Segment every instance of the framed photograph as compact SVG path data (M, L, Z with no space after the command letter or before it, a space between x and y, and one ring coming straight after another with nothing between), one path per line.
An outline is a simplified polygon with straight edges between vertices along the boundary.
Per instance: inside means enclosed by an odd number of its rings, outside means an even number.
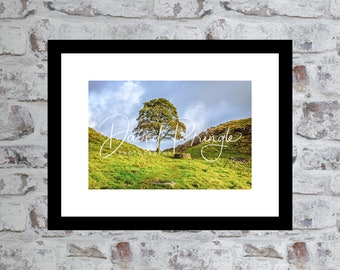
M48 147L49 155L48 178L48 230L258 230L292 230L292 40L217 40L213 41L183 40L152 41L148 40L49 40L48 45Z

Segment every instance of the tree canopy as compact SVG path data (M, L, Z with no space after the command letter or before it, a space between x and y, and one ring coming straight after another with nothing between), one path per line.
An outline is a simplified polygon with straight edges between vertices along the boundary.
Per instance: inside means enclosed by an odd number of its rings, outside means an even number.
M144 103L143 108L139 111L139 115L137 119L138 123L136 128L133 131L136 137L141 141L146 141L157 140L157 152L160 152L160 144L162 140L171 139L181 139L184 137L181 133L186 131L186 127L184 123L180 122L178 116L176 107L168 100L164 98L160 98L154 99Z

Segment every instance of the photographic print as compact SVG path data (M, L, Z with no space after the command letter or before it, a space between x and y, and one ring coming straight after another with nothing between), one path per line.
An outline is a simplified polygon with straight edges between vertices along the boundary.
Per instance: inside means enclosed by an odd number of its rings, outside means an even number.
M291 87L292 79L292 42L288 40L223 40L218 41L140 40L49 40L48 45L48 121L49 125L48 148L49 153L48 182L48 229L53 230L260 230L287 230L292 228L292 140L287 134L291 133L292 99ZM55 121L55 115L61 117ZM283 180L282 171L286 174Z
M89 81L89 189L251 189L251 81Z

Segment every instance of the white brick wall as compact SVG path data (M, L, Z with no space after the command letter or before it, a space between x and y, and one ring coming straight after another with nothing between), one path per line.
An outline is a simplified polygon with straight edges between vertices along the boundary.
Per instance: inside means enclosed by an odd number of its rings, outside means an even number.
M340 268L340 44L340 0L257 1L241 0L198 0L194 1L170 0L99 1L83 0L79 1L33 0L0 0L0 269L85 269L187 270L194 269L224 270L228 269L269 270L306 269L335 270ZM294 231L47 231L47 149L46 144L47 74L47 39L293 39L294 51L293 59L294 123Z

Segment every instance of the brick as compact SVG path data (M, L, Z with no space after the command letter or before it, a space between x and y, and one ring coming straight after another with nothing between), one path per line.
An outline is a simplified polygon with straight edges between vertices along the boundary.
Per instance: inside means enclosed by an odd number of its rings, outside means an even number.
M331 96L338 95L340 94L340 79L337 75L340 71L340 61L338 55L334 54L334 52L330 52L324 54L320 56L316 55L307 57L306 55L302 61L308 62L308 69L309 75L311 91L317 92L314 94L319 94L319 93ZM334 43L334 47L338 46Z
M330 12L334 18L339 19L340 17L340 1L338 0L330 0Z
M294 170L293 175L293 192L297 194L303 194L316 195L324 193L327 189L329 184L329 179L332 177L328 174L323 172L321 173L317 173L314 171L306 171Z
M282 259L283 257L284 256L280 255L273 245L263 246L259 247L251 244L245 244L244 247L244 256L247 257L266 257L271 258Z
M210 1L204 0L189 1L177 0L172 0L168 1L160 0L155 0L154 5L154 12L157 17L162 18L199 18L203 16L212 12L212 7L209 2Z
M301 158L301 165L303 169L310 170L340 170L340 147L316 147L310 148L306 147L302 149Z
M221 5L228 11L234 11L246 15L250 15L263 17L278 16L276 15L285 16L311 18L320 17L324 16L324 12L327 6L326 2L322 0L302 1L294 1L292 0L284 2L278 2L274 0L262 0L258 1L244 0L234 0L232 1L220 1Z
M187 243L173 243L172 249L168 252L169 256L167 267L164 267L164 269L175 269L177 270L189 268L190 269L232 269L233 263L234 262L232 252L230 251L230 247L226 246L219 242L212 242L208 243L200 242L193 243L190 241Z
M54 20L49 23L53 25L52 31L56 31L59 39L122 39L126 40L147 39L205 39L204 31L198 27L187 22L162 22L162 21L155 23L154 21L146 22L132 19L128 21L121 21L117 24L98 23L94 22L90 23L63 23ZM37 37L40 38L39 32L36 32Z
M26 227L26 212L24 208L21 204L17 203L7 203L3 202L5 203L0 203L0 231L6 231L21 232L25 231Z
M336 47L336 40L334 37L337 31L335 27L331 25L323 23L287 23L283 24L280 20L276 20L270 23L263 23L258 21L254 22L244 20L242 22L231 20L228 22L234 27L232 38L237 39L289 39L293 40L293 50L295 53L314 52L322 52L332 50Z
M232 21L229 23L233 25L233 33L232 38L237 39L281 39L287 36L288 26L274 22L270 24L257 22L255 23L246 21L240 22Z
M15 61L4 61L0 68L0 97L3 97L7 99L23 101L34 101L47 100L47 72L46 63L42 62L32 65L28 63L23 63Z
M284 262L280 260L272 260L260 258L236 258L231 268L225 268L221 267L216 269L225 269L246 270L259 270L257 269L266 270L274 270L272 269L279 270L285 270L290 269L288 263Z
M12 105L8 104L8 102L0 100L0 140L14 140L26 135L33 133L34 129L34 125L32 117L29 111L21 106L17 105Z
M308 139L327 139L340 140L340 105L337 100L332 102L311 102L303 104L303 114L297 126L296 130L297 134Z
M30 31L29 36L29 43L31 51L37 55L41 54L44 58L45 56L46 51L47 53L47 41L50 39L54 39L56 34L55 32L56 32L55 26L51 24L50 19L46 18L45 18L36 22Z
M111 255L111 259L113 263L117 262L120 264L128 264L128 262L131 262L133 257L132 252L130 248L130 243L128 242L118 242L113 248L112 246Z
M337 251L339 251L339 248L337 248L338 244L336 241L332 241L322 242L318 240L316 241L318 242L313 242L313 250L314 248L313 254L312 254L315 259L313 265L317 267L319 267L319 269L331 269L335 266L337 262L336 261L340 262L337 258Z
M16 56L23 55L26 53L26 36L24 31L21 27L15 26L11 26L4 25L0 26L0 55L12 55Z
M298 65L293 67L293 84L294 90L295 90L299 93L307 92L306 91L306 85L308 85L309 81L309 77L307 73L306 66L302 65Z
M287 36L288 38L293 40L293 50L296 54L296 52L320 52L329 50L333 50L335 46L335 41L334 37L336 29L332 27L328 24L318 23L311 24L311 23L299 23L288 27L288 31ZM328 44L324 44L324 40L327 40Z
M4 244L3 242L0 246L0 255L1 261L0 263L1 269L27 269L27 266L26 268L28 262L23 253L22 254L22 249L19 247L13 248L9 248L5 246L3 246Z
M65 259L62 257L58 259L57 264L57 268L55 269L65 270L77 270L75 269L90 270L97 269L94 262L89 258L69 258ZM55 268L52 268L50 269L54 269ZM109 268L108 268L106 269L111 269ZM115 269L120 269L118 268L117 268Z
M250 232L248 231L244 231L246 230L240 231L236 231L237 230L233 231L216 231L217 237L220 238L226 238L237 237L241 237L246 235Z
M309 80L306 70L306 67L303 65L298 65L293 68L293 82L301 84L307 84Z
M62 231L58 230L55 231L43 229L44 230L33 229L38 232L43 236L41 237L43 237L47 239L54 238L64 238L68 236L72 235L72 232L68 231ZM32 220L31 223L32 225Z
M111 260L115 268L120 269L231 269L233 261L233 254L230 246L223 244L228 241L221 240L211 241L206 241L196 240L191 232L188 233L182 232L172 234L173 237L155 232L149 232L148 235L139 235L139 239L143 239L142 243L138 241L123 242L118 242L111 247ZM242 252L242 247L238 246L238 252ZM119 248L118 243L124 243ZM124 239L130 238L126 234ZM200 234L195 234L195 236ZM236 248L234 247L235 252Z
M333 195L338 196L340 196L340 174L336 174L338 175L335 175L331 181L330 186L331 191Z
M129 0L125 1L113 0L106 0L100 1L84 0L72 2L65 0L44 0L44 5L51 10L57 11L71 15L90 17L99 16L107 16L130 17L130 18L137 17L142 17L147 15L149 11L149 0L134 0L136 1Z
M90 246L84 248L79 246L75 244L69 244L67 248L68 248L68 257L84 257L95 258L106 259L106 257L99 249L99 247L94 245Z
M37 186L36 177L32 175L30 175L26 173L21 173L7 174L3 172L2 171L0 178L0 195L24 195L27 193L35 190Z
M48 269L56 269L57 265L57 259L54 251L53 250L45 249L36 249L35 251L34 249L34 254L32 262L33 267L31 268L33 269L37 269L41 270ZM27 257L31 256L31 252L29 251L27 255Z
M46 136L48 135L48 131L47 120L45 119L42 123L42 124L40 128L40 135Z
M297 147L295 146L293 146L292 159L292 163L294 164L296 160L298 155L297 152Z
M42 247L38 248L33 242L28 244L23 241L21 241L19 245L15 245L15 241L7 243L3 240L0 246L0 269L5 270L20 269L24 270L33 269L38 270L53 269L57 269L57 262L55 253L53 250Z
M166 27L165 25L162 25L155 29L156 30L156 34L155 39L159 39L163 37L167 39L173 39L177 40L186 39L191 40L202 39L206 38L202 30L198 27L194 25L186 24L182 25L174 25L170 27Z
M36 230L45 230L47 227L47 196L41 196L43 197L38 197L30 208L29 213L30 224L33 229Z
M328 95L340 95L340 79L338 75L340 71L340 61L338 56L334 55L327 55L319 60L313 67L314 78L315 82L315 87L320 93Z
M288 249L288 262L293 265L295 265L298 269L302 269L309 268L310 255L307 246L308 245L304 242L294 242Z
M22 145L18 146L0 146L0 168L46 168L47 164L47 152L46 147L31 145Z
M336 223L336 204L328 199L326 198L308 198L294 197L293 209L294 223L294 229L317 229L330 227L334 227Z
M33 4L31 0L13 0L9 1L3 0L1 1L0 2L0 19L11 19L24 18L31 14L34 14L36 10L36 6Z
M340 71L340 60L338 55L334 54L333 49L329 48L330 52L324 53L320 55L316 54L313 55L305 54L294 57L294 64L301 66L304 64L308 78L308 83L301 84L301 83L294 82L294 89L296 93L305 93L309 95L316 95L323 94L331 97L326 99L335 98L333 97L340 95L340 79L338 75ZM334 46L338 46L335 43ZM304 97L304 103L306 100Z
M227 22L225 18L215 18L209 22L209 25L206 31L205 39L209 40L213 40L218 39L216 40L230 39L232 34L233 30L232 26Z

